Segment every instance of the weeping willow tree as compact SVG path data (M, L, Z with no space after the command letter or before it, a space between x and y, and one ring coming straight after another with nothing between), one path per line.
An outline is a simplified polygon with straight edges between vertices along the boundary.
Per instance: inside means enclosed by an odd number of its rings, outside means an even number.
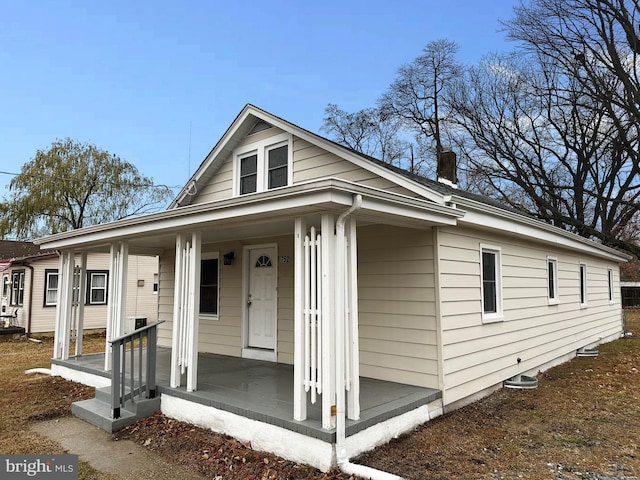
M52 143L48 150L38 150L32 160L23 165L19 174L13 178L9 185L9 195L0 204L0 237L25 240L157 211L170 199L171 192L167 186L154 186L151 178L141 175L134 165L90 143L83 143L67 138Z

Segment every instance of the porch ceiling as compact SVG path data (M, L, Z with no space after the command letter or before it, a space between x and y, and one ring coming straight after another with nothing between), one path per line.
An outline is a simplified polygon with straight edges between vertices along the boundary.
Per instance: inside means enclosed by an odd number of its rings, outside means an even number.
M219 201L176 208L157 213L67 232L36 240L42 249L75 249L79 251L107 251L111 242L127 240L130 253L147 254L156 254L175 245L176 233L188 231L201 231L203 243L289 234L293 234L295 217L304 217L308 224L319 224L321 213L331 213L338 215L351 206L355 195L360 195L363 199L362 207L355 215L359 225L373 223L396 225L414 228L427 228L434 225L454 225L464 213L454 208L436 204L428 200L411 198L335 179L325 179L267 192Z

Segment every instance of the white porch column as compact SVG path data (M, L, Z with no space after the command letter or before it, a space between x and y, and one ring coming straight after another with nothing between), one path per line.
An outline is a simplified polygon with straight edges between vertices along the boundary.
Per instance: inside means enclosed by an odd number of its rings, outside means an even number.
M198 349L199 331L200 284L201 260L201 235L199 231L192 234L192 251L189 259L190 263L189 270L189 302L188 309L189 315L188 320L187 339L189 363L190 367L187 373L187 391L190 392L197 390Z
M332 415L332 409L336 404L335 357L335 240L334 230L335 226L334 216L330 214L322 214L321 220L322 276L321 320L322 326L322 368L323 372L322 379L322 428L327 429L333 429L336 425L336 417Z
M128 242L121 242L119 243L112 243L110 249L110 265L107 310L106 346L105 351L105 370L110 370L112 353L109 341L120 336L124 333L124 321L126 313L126 293L128 261Z
M60 252L58 297L56 311L56 317L53 358L65 360L69 358L69 351L73 294L74 252L74 250Z
M172 352L170 386L175 389L181 385L181 375L187 372L187 391L193 391L197 389L197 376L200 287L201 233L195 232L189 238L183 234L178 234L176 238L176 247L174 293Z
M299 421L307 420L307 399L304 385L305 349L304 302L304 287L305 283L304 278L304 261L303 254L304 248L303 244L306 233L306 222L301 217L295 218L294 237L294 354L294 420Z
M359 370L359 337L358 284L357 247L356 219L351 217L346 226L347 248L347 256L345 264L347 269L346 281L347 285L346 293L347 297L347 315L345 340L346 344L346 363L348 370L347 379L347 415L350 420L357 420L360 416L360 393Z
M76 326L76 336L75 355L78 356L82 354L83 343L84 313L84 299L81 297L86 290L86 278L87 252L82 252L79 269L78 288L74 293L76 308L76 317L77 321Z
M170 384L170 388L178 388L181 384L181 373L182 357L181 353L182 345L182 310L183 273L183 269L185 241L185 236L182 234L177 234L175 244L174 279L173 321Z

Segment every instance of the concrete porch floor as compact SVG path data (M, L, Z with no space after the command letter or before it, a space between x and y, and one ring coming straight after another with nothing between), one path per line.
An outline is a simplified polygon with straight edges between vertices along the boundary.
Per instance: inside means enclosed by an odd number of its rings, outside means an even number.
M307 420L300 422L293 420L293 366L289 365L211 354L201 353L198 357L198 391L186 392L186 381L182 382L183 386L175 389L169 387L171 349L159 347L156 372L158 391L162 394L170 395L280 427L327 442L335 442L335 431L323 429L321 425L321 396L313 405L308 401ZM361 417L358 421L347 420L346 435L350 436L375 424L427 404L441 398L440 390L419 387L361 377L360 382ZM110 378L109 372L104 372L104 353L85 355L64 360L52 359L52 363L72 369Z

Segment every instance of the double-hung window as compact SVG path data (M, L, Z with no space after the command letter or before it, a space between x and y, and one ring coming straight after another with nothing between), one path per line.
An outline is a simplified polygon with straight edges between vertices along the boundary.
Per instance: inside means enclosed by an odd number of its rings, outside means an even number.
M243 195L265 191L286 186L292 184L292 135L285 133L244 145L234 150L234 195Z
M486 245L480 245L481 259L482 306L482 317L484 322L488 322L502 320L503 316L502 303L501 253L500 248Z
M607 270L608 292L608 296L609 302L610 304L614 303L614 281L613 272L612 268Z
M218 255L203 254L201 261L200 286L200 306L199 310L201 314L213 316L218 316L219 300L219 262Z
M10 305L15 306L22 306L24 298L24 292L25 270L16 270L11 273L11 292Z
M583 263L579 263L579 291L580 307L587 307L587 265Z
M57 300L59 285L59 275L57 270L47 269L45 272L45 285L44 306L54 306L57 304Z
M548 304L555 304L559 303L558 290L558 282L557 259L552 257L547 257L547 276L548 298Z
M108 272L104 271L90 271L86 273L88 278L87 299L86 303L90 305L99 305L107 303Z

